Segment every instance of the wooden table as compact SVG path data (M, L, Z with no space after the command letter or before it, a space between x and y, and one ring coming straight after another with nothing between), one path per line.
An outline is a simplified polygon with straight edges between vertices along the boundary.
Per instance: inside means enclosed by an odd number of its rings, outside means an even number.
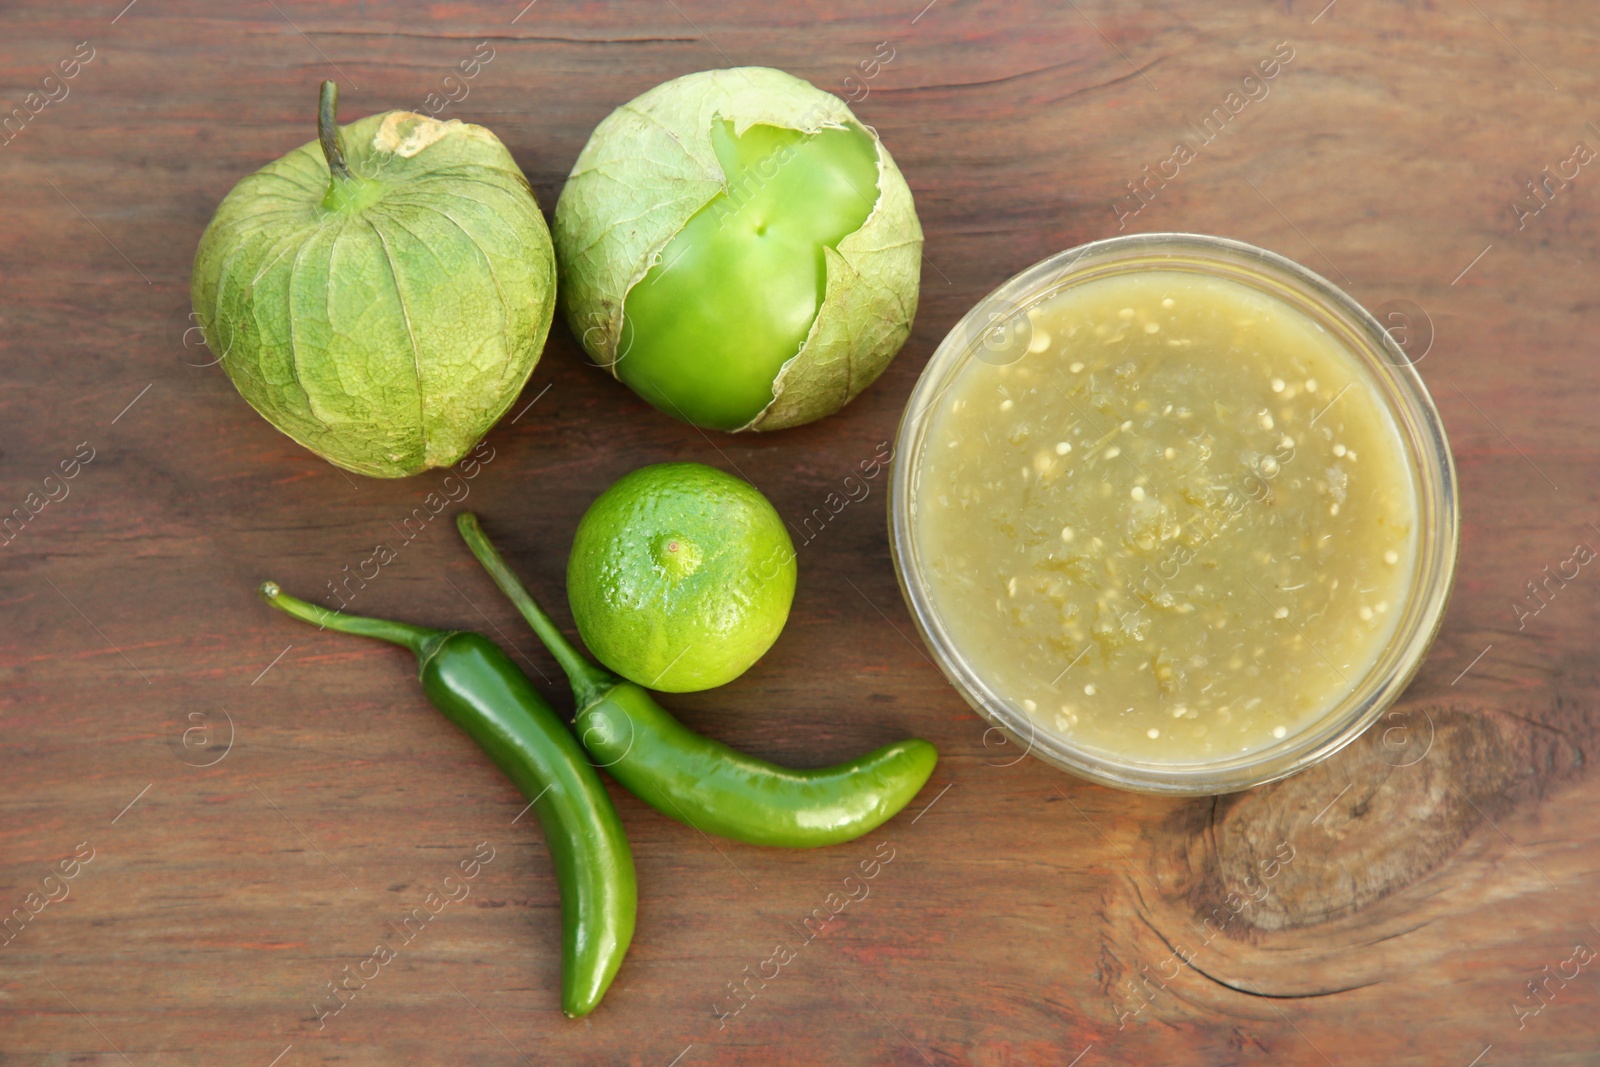
M46 902L0 951L0 1063L173 1065L346 1063L763 1064L1593 1064L1600 1032L1598 863L1595 567L1528 593L1582 546L1596 546L1600 176L1574 160L1598 148L1594 10L1542 0L1110 3L723 4L290 2L12 0L0 16L5 111L20 106L59 62L90 56L0 151L1 513L66 486L0 548L0 909ZM494 56L443 114L489 124L511 147L548 212L587 133L611 108L666 78L728 63L777 65L858 102L908 175L927 236L922 305L911 340L883 378L838 418L775 436L707 436L662 416L589 366L561 326L469 495L537 591L556 603L572 526L599 488L638 464L677 458L740 468L796 526L887 440L922 364L957 317L995 284L1051 252L1119 231L1189 230L1240 237L1305 262L1393 321L1439 403L1459 463L1464 533L1456 593L1438 643L1394 714L1336 758L1280 785L1217 800L1160 800L1086 785L1001 745L928 662L897 591L884 534L884 478L800 548L800 588L790 625L767 659L728 688L669 701L687 722L744 749L797 764L834 760L913 732L936 742L944 760L915 806L867 840L791 855L707 839L616 793L638 860L641 901L633 951L601 1010L576 1023L558 1013L557 895L544 845L520 795L420 697L403 652L296 626L262 607L252 590L266 576L313 595L370 556L442 483L441 471L393 483L344 475L270 429L186 334L188 268L201 228L233 181L312 136L316 82L339 79L347 118L461 92L443 79L485 41ZM424 524L351 608L492 633L566 706L553 666L465 552L445 520ZM465 899L441 912L346 1003L329 993L482 843L493 852ZM811 942L796 931L873 854L893 859ZM1127 183L1160 173L1181 141L1194 157L1135 197ZM1274 50L1293 54L1269 83L1243 81ZM865 79L881 41L894 58ZM77 454L76 478L44 482Z

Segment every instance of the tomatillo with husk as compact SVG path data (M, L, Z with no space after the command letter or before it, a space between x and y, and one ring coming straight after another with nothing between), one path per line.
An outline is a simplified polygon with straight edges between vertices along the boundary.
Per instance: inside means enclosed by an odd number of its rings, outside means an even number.
M503 143L485 127L394 110L337 126L335 84L322 85L318 137L240 181L225 198L201 238L191 278L192 303L208 344L243 397L277 429L341 468L379 477L399 477L453 464L475 445L513 403L539 360L553 315L557 272L547 225L526 179Z
M659 409L698 426L729 430L775 430L806 423L837 411L879 376L907 338L917 306L923 236L908 186L876 132L860 123L842 101L793 76L771 68L747 67L699 72L662 84L617 109L596 128L574 167L557 205L554 227L564 315L591 358Z

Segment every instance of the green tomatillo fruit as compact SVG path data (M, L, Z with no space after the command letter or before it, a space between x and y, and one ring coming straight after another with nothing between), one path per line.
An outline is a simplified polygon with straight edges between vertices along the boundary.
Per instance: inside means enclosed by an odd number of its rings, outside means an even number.
M399 477L457 462L512 405L537 363L553 316L556 268L548 228L525 178L504 144L482 126L394 110L337 126L335 85L323 83L318 137L239 182L223 201L199 242L191 282L192 302L208 343L243 397L280 431L338 466L377 477Z
M726 430L774 430L809 422L837 411L880 375L906 339L917 307L922 236L908 185L874 131L860 124L842 101L797 78L772 68L748 67L696 73L662 84L616 110L598 126L580 155L558 202L554 223L564 314L589 355L657 408L696 425Z

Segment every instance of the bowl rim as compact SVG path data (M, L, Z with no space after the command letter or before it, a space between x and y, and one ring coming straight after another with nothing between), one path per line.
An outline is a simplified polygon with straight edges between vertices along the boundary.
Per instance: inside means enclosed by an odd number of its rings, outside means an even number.
M1460 529L1458 485L1454 461L1437 407L1407 353L1369 311L1328 279L1278 253L1230 238L1175 232L1123 235L1092 241L1057 253L1015 274L977 302L948 332L928 360L908 398L896 434L887 507L891 553L898 584L917 629L946 679L989 724L983 743L1022 746L1013 763L1027 754L1099 784L1153 794L1200 796L1239 791L1281 779L1330 756L1362 734L1394 703L1419 669L1444 619L1458 557ZM1406 604L1374 666L1306 727L1280 741L1242 756L1196 764L1156 764L1125 760L1040 729L1017 703L996 692L959 652L939 616L922 577L912 521L917 465L935 403L945 386L990 340L1008 338L1032 306L1083 280L1136 270L1209 269L1298 307L1326 329L1331 321L1370 379L1405 448L1417 506L1417 556Z

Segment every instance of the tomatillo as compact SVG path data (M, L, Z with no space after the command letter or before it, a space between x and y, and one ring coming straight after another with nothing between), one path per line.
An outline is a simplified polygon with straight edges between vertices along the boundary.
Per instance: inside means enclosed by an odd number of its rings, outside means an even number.
M339 467L377 477L400 477L457 463L514 403L540 357L554 313L555 261L546 224L527 181L504 144L485 127L395 110L337 125L335 83L324 82L319 96L318 137L241 180L224 199L200 240L191 277L192 305L207 342L242 396L277 429Z
M560 301L570 326L592 358L657 408L696 425L732 431L782 429L833 414L879 376L907 338L917 305L922 237L908 185L877 136L837 98L779 70L754 67L700 72L665 83L617 109L600 124L581 153L557 205L553 234L560 273Z

